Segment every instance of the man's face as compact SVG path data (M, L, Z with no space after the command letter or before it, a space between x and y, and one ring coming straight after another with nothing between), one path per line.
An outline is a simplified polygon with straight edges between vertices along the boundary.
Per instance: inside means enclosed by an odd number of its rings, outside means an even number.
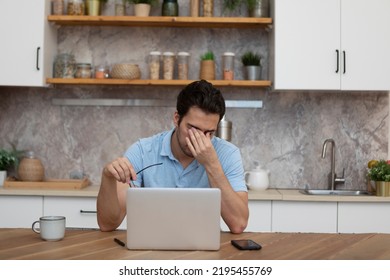
M198 107L191 107L187 114L180 120L180 117L176 111L174 117L174 122L176 129L176 135L180 149L185 155L189 157L193 157L193 156L186 142L186 137L189 137L189 129L194 128L205 135L210 139L213 137L217 129L219 121L219 114L214 114L206 113Z

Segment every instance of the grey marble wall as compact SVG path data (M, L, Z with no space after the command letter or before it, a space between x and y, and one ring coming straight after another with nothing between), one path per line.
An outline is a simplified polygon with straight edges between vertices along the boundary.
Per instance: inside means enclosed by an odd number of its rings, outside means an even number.
M365 188L366 163L373 158L387 158L389 100L386 92L333 92L313 91L273 92L266 89L252 88L220 88L227 99L263 99L264 107L260 109L228 109L226 117L233 122L233 141L241 150L246 170L253 168L255 159L271 172L271 183L274 188L302 188L306 183L315 188L325 188L330 167L329 152L325 159L321 159L322 144L326 138L333 138L336 143L336 170L338 174L345 168L346 185L341 188ZM9 143L15 143L18 149L34 150L45 166L46 178L68 178L71 170L81 170L88 174L94 184L99 184L102 167L109 161L122 154L128 146L138 139L172 127L173 107L105 107L57 106L52 104L52 98L162 98L175 99L181 87L58 86L46 88L0 87L0 147L10 148ZM218 78L220 78L221 54L226 51L236 52L236 79L243 79L239 56L246 50L258 50L263 57L263 78L268 79L268 31L255 29L208 29L97 27L61 27L58 31L58 52L73 52L78 62L88 62L92 64L130 62L139 63L143 78L147 77L147 55L151 50L170 51L189 51L191 55L190 79L199 79L199 56L207 50L213 50L216 56ZM182 16L188 13L187 1L179 1ZM104 13L110 14L112 6L108 5ZM158 7L152 13L159 14Z

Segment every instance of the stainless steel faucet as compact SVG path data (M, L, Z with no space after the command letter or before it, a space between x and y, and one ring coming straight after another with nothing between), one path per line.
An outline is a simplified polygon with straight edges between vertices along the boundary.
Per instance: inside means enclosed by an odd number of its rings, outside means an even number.
M344 168L343 170L343 174L341 177L337 177L335 170L335 141L332 139L326 139L323 144L322 153L322 158L325 158L326 155L327 145L329 142L331 145L332 150L331 157L331 170L329 174L329 186L330 190L335 190L335 184L341 183L345 183L344 172Z

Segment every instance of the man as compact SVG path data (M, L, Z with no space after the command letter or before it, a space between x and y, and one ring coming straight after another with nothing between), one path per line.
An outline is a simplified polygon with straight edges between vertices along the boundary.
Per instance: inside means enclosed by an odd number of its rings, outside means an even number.
M232 233L241 233L246 227L249 215L247 190L244 179L244 171L240 153L237 147L229 142L214 136L219 122L225 114L225 104L222 93L205 80L192 82L182 90L177 98L177 107L173 117L174 129L138 141L127 150L124 156L116 159L103 168L101 185L97 200L98 223L101 231L111 231L116 229L122 222L126 214L126 193L130 183L138 187L165 187L169 186L182 187L206 187L219 188L221 192L221 215ZM159 164L144 170L137 175L136 172L150 165Z

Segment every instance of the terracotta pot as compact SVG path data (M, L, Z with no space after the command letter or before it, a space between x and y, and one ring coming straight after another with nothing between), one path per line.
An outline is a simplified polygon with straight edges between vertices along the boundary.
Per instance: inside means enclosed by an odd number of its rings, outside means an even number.
M209 80L215 80L215 62L212 60L203 60L201 61L200 74L200 79Z
M134 8L135 10L135 16L145 17L149 16L150 12L151 6L150 4L135 4Z

